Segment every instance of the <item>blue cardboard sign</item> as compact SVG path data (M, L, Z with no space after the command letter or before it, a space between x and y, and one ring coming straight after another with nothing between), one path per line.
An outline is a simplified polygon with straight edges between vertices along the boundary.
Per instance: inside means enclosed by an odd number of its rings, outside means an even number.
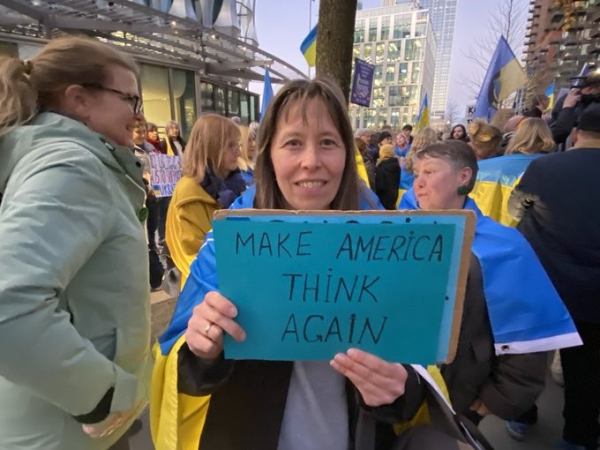
M444 361L452 352L451 337L456 327L456 306L462 311L462 299L457 300L461 285L460 272L468 229L468 215L430 216L417 213L313 215L254 215L251 211L220 212L213 224L219 284L222 294L236 304L239 313L236 319L246 332L247 340L240 344L225 336L225 358L232 359L304 360L329 360L336 354L354 347L373 353L389 361L422 364Z
M355 57L354 72L350 102L361 106L370 107L375 66Z

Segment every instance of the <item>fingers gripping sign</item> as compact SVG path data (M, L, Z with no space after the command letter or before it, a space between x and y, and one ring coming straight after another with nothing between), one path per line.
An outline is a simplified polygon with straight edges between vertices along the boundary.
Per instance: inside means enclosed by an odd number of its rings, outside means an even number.
M191 351L201 358L209 360L217 358L223 350L223 339L224 333L228 333L238 342L245 340L246 336L245 332L234 320L238 312L234 304L229 300L217 292L210 292L206 294L203 302L194 308L193 314L188 323L188 327L185 334L185 339Z
M388 362L372 354L356 349L351 349L346 353L338 353L330 363L332 367L351 381L359 391L368 406L375 407L391 404L404 394L406 381L408 376L406 369L401 364Z

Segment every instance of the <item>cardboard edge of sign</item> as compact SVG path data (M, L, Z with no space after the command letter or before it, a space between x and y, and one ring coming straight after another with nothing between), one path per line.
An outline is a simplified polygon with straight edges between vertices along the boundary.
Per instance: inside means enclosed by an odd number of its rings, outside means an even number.
M284 216L342 216L346 215L381 216L430 216L457 215L465 217L465 230L462 244L460 262L457 279L452 327L446 360L438 362L451 363L456 355L463 314L467 279L471 257L471 249L474 237L476 218L475 212L468 210L431 210L427 211L417 210L404 210L390 211L384 210L350 211L327 210L327 211L292 210L239 209L235 210L216 210L212 220L222 220L228 217L247 216L279 215Z

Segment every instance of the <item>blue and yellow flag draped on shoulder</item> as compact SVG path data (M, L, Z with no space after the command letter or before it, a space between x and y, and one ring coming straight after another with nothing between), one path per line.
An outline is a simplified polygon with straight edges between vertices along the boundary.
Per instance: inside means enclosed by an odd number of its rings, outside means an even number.
M492 117L499 106L499 104L527 82L527 77L520 64L505 38L501 36L500 40L492 57L477 100L474 117L481 118L491 121Z
M478 162L479 169L475 186L470 195L480 209L483 215L488 216L505 226L515 227L518 222L508 211L508 203L511 193L529 164L543 153L528 155L518 153L484 160Z
M310 68L316 66L316 53L317 35L317 31L318 25L316 25L309 33L306 37L301 44L300 49L304 56Z
M581 345L581 340L570 315L532 248L522 235L516 229L503 226L482 214L473 199L468 198L464 208L475 211L477 219L472 251L478 259L481 266L485 298L493 334L496 354L518 354L547 351ZM402 197L400 209L419 209L413 188Z

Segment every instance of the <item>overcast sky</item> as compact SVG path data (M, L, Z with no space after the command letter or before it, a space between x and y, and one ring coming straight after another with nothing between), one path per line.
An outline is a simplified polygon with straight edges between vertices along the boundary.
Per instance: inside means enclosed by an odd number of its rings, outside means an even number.
M308 67L299 49L300 44L309 31L309 14L310 0L256 0L256 24L259 42L259 46L266 51L279 57L307 74ZM461 85L462 77L482 70L463 56L461 49L466 49L470 43L477 39L482 39L487 33L486 23L500 0L458 0L457 19L452 56L451 75L449 98L455 99L460 105L462 114L466 105L474 101ZM314 0L312 4L312 25L317 22L319 0ZM381 6L381 0L363 0L363 9ZM251 89L262 94L262 84L252 83Z

